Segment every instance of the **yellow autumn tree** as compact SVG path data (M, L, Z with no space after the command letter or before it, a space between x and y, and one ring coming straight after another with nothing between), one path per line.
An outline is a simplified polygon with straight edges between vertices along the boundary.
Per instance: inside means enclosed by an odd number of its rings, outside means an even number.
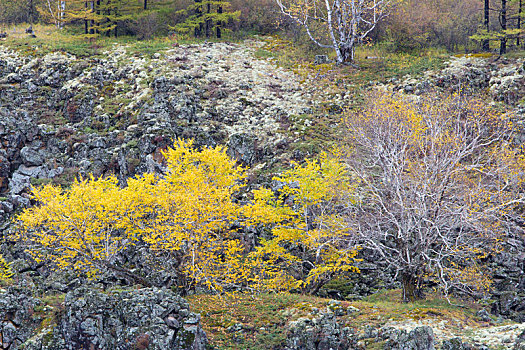
M304 164L294 163L292 169L273 179L283 184L277 195L266 188L255 192L255 205L247 210L259 208L265 212L271 207L273 211L264 215L277 223L272 230L272 239L262 240L260 245L250 254L255 266L262 266L259 272L265 274L265 278L260 278L256 280L265 283L267 289L284 289L299 288L306 291L316 291L337 274L350 271L359 272L355 265L358 248L352 245L346 224L344 204L357 202L354 194L357 183L351 179L339 155L330 156L324 152L315 160L306 160Z
M229 158L224 147L204 148L200 151L193 148L192 142L179 140L173 147L164 153L168 166L168 173L163 177L155 177L155 181L150 181L145 176L131 181L127 190L140 195L144 214L136 220L137 224L133 228L154 252L161 252L167 255L181 276L185 277L183 283L187 285L204 285L211 289L221 291L225 288L240 287L246 278L243 259L245 250L234 223L243 220L240 205L234 201L234 195L242 185L245 175L243 169L235 166L235 161Z
M59 186L47 185L33 190L33 197L40 205L27 209L17 217L21 225L17 238L25 240L28 244L29 251L37 262L48 261L60 269L70 268L95 276L102 270L110 269L123 277L147 285L151 284L144 279L119 266L114 264L118 255L138 238L134 236L134 231L128 229L131 218L141 214L133 212L137 207L136 196L127 195L129 191L121 191L114 176L96 179L92 177L75 181L69 189L63 191Z
M341 162L326 155L315 161L308 161L283 174L279 179L284 185L278 193L265 189L254 191L254 201L242 205L235 199L244 183L245 171L229 158L224 147L195 149L191 141L179 140L164 153L169 170L164 175L146 174L129 180L127 187L120 189L114 177L77 181L67 190L49 185L34 190L34 199L40 204L24 211L18 218L21 224L20 237L27 241L31 252L37 260L48 260L59 268L72 268L95 276L102 270L112 271L132 282L150 286L147 276L140 275L117 263L119 254L136 244L148 247L151 253L160 258L160 266L151 266L151 269L170 269L175 270L179 286L187 288L202 286L215 292L243 288L258 290L290 289L323 284L326 278L336 273L352 269L356 251L347 244L342 218L335 208L349 192L349 182ZM243 240L242 228L249 225L271 230L271 238L264 240L250 253L251 246Z

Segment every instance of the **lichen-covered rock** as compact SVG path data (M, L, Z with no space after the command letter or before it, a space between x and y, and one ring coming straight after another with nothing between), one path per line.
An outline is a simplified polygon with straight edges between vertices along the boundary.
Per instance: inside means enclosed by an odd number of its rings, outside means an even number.
M338 321L335 313L328 309L321 312L313 318L303 317L290 323L286 343L286 350L340 350L351 349L355 342L352 330L347 327L342 327Z
M513 350L525 350L525 329L517 338L513 348Z
M462 338L456 337L457 338L448 339L443 341L441 348L443 350L469 350L471 346L465 345L461 339Z
M515 65L503 66L501 69L495 70L489 82L490 89L489 90L492 97L495 101L501 101L511 105L516 105L525 95L525 73L523 67L519 64Z
M417 327L409 332L405 330L398 330L392 331L385 345L384 349L393 350L433 350L435 346L434 334L432 328L427 326Z
M39 301L26 294L22 289L11 289L6 290L0 289L0 349L18 349L23 342L30 337L38 325L38 321L34 320L34 309L39 303Z
M445 68L441 71L436 79L436 86L444 87L452 91L459 91L462 89L471 89L480 90L488 87L491 75L490 71L490 67L486 59L466 56L460 57L452 57Z
M55 325L44 329L23 344L23 349L32 350L120 349L185 350L204 350L207 343L206 336L200 325L200 315L190 312L188 303L180 297L167 290L161 289L144 289L123 291L105 292L85 288L81 288L66 294L63 311L58 318Z

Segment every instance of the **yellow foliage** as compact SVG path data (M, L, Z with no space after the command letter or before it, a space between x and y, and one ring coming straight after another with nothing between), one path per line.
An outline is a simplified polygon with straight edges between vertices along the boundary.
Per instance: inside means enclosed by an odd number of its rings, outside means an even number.
M293 163L294 167L273 179L284 183L277 199L267 189L256 193L255 205L267 210L272 206L275 214L265 213L268 217L274 217L274 221L278 223L272 230L273 236L271 240L263 240L260 245L251 255L256 262L265 266L260 270L267 275L263 280L267 283L267 289L289 289L290 284L296 287L308 288L325 282L327 278L339 273L349 271L359 271L355 266L357 247L348 247L349 236L343 213L337 206L346 203L356 203L353 195L356 185L352 183L340 158L322 153L317 160L306 160L304 165ZM288 197L293 199L293 204L285 204ZM266 201L267 205L261 205L260 201ZM304 264L309 265L304 272Z
M33 198L42 205L25 210L17 219L24 225L20 231L21 237L29 239L32 243L30 251L37 261L50 260L60 268L72 267L75 269L94 273L106 263L112 260L130 243L126 238L130 238L120 232L126 229L127 220L134 208L133 198L125 196L118 186L116 178L111 176L106 178L80 180L73 183L70 189L63 191L59 186L47 185L33 190Z
M296 165L295 169L284 173L280 180L287 183L278 197L269 189L260 189L253 192L254 199L250 204L241 205L233 198L244 183L245 171L226 155L225 147L194 149L191 141L178 141L164 153L169 171L163 176L147 174L129 180L127 187L120 189L114 176L76 181L67 191L52 185L34 189L34 198L40 205L25 211L17 217L22 226L19 236L31 242L30 251L37 260L49 260L59 268L73 268L95 276L103 269L112 269L122 272L124 267L115 266L117 254L139 241L147 245L153 254L165 256L170 266L175 266L178 275L189 285L201 285L218 292L240 287L258 289L290 289L298 287L302 282L302 276L293 277L285 268L292 264L300 264L302 258L290 253L286 245L291 243L315 253L306 282L331 274L352 269L355 250L346 248L342 243L345 238L343 220L328 209L348 190L345 171L340 162L325 155L318 161L309 161L303 166ZM271 225L274 237L270 240L263 240L253 253L248 254L249 247L243 242L239 227ZM296 205L292 207L283 201L286 196L294 196ZM312 216L309 210L327 209ZM290 185L294 181L300 185L296 188Z
M14 274L11 269L11 263L7 263L4 258L0 254L0 281L10 281L12 276L14 275Z

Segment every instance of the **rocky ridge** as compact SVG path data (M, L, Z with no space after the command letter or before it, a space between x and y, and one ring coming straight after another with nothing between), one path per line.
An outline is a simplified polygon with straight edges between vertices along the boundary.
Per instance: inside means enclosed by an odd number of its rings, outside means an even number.
M360 312L356 307L345 305L338 301L332 300L325 309L312 308L309 314L289 323L286 346L287 350L363 349L408 350L429 350L434 349L459 350L519 349L525 341L525 324L487 325L480 327L465 326L463 319L442 320L430 317L417 320L389 321L380 327L366 326L357 329L350 324L346 325L353 315ZM285 311L287 314L294 313L294 309Z
M495 103L500 102L515 107L519 113L525 113L525 59L485 58L466 55L468 56L453 57L445 63L445 67L439 71L428 71L419 77L406 76L400 79L394 78L386 83L377 85L382 89L393 91L402 91L408 94L418 95L435 90L441 90L456 93L461 91L466 92L486 93Z

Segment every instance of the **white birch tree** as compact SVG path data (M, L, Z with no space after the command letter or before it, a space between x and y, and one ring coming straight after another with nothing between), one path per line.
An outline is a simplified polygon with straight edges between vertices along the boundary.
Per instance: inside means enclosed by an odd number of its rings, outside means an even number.
M374 29L380 20L384 18L396 0L276 0L281 12L303 27L311 40L320 47L333 49L336 54L338 63L353 61L356 46L360 45L363 41Z

